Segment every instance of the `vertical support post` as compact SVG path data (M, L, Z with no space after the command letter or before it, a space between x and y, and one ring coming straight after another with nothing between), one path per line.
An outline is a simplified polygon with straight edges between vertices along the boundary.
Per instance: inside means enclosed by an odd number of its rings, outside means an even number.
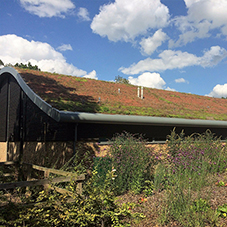
M46 140L47 134L47 122L45 122L43 123L44 129L43 128L44 132L43 130L44 134L43 133L44 137L43 139L44 145L44 151L46 156L47 146L47 138ZM46 160L43 160L43 165L45 161Z
M21 89L20 98L20 121L19 125L20 129L20 148L19 153L20 151L19 156L19 162L22 162L23 152L24 139L25 121L25 100L26 98L24 93Z
M75 124L75 128L74 137L73 150L73 156L75 156L76 152L76 146L77 138L78 134L77 136L77 130L78 124Z
M25 175L23 169L23 152L24 140L25 132L24 134L25 126L25 108L26 102L25 104L26 97L22 89L20 91L20 107L19 124L19 137L20 141L19 154L18 160L19 164L18 169L19 173L18 178L20 180L26 180L24 179L28 177L26 176Z
M48 178L46 179L48 179L49 177L49 173L50 173L49 169L48 169L44 171L44 179ZM47 193L49 190L49 186L51 185L47 184L44 184L44 189Z
M83 190L82 187L82 183L80 180L77 184L76 190L78 194L82 195Z
M9 132L10 114L10 76L8 76L8 80L7 93L7 116L6 123L7 121L6 128L6 140L7 144L6 157L6 161L8 161L9 147L9 136L10 138Z

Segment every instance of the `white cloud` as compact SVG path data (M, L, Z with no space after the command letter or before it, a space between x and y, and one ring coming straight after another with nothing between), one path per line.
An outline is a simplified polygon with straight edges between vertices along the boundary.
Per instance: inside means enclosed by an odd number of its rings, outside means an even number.
M161 77L159 73L154 73L146 72L136 78L134 78L131 76L128 77L129 82L133 85L142 86L151 88L164 89L164 87L166 83Z
M57 50L62 51L73 50L70 44L64 44L60 46L57 48Z
M227 52L226 49L222 48L218 46L213 46L210 48L211 49L204 52L204 56L200 58L200 64L204 67L209 67L217 65L220 62L227 56Z
M57 16L55 17L60 17L64 18L66 13L68 13L75 8L75 6L72 2L71 0L20 0L20 2L23 8L27 11L32 14L34 14L40 17L52 17Z
M183 78L179 78L174 80L176 81L174 82L179 83L190 83Z
M219 29L222 35L227 36L227 0L185 0L185 3L188 9L188 15L175 18L175 25L182 33L177 41L175 42L172 40L170 43L170 47L179 46L184 45L195 40L197 38L203 38L211 36L211 33L208 33L214 29Z
M197 2L200 2L202 0L184 0L186 5L188 8L193 4Z
M219 97L219 98L223 97L227 97L227 84L222 85L218 84L213 88L213 89L208 96L215 97Z
M100 12L94 17L92 22L91 27L94 33L98 34L103 37L108 37L108 39L115 42L120 40L127 41L125 42L132 41L136 37L141 34L145 34L149 29L154 29L161 28L167 25L169 17L169 11L167 7L160 2L160 0L142 0L138 1L126 0L115 0L115 2L100 7Z
M183 33L179 35L179 39L176 41L170 40L169 43L169 47L171 48L180 46L185 45L192 42L197 38L201 39L210 37L211 34L209 33L210 29L210 22L206 21L206 20L201 22L195 26L190 22L186 21L182 16L182 18L178 18L178 21L175 23L181 31Z
M96 79L97 81L98 78L96 74L96 71L94 70L88 74L82 77L93 79Z
M152 37L144 38L142 39L140 43L141 47L141 50L143 54L150 55L160 46L161 46L163 42L167 39L167 37L166 33L163 32L162 29L158 29L160 30L156 31Z
M88 10L85 8L80 7L79 9L79 13L78 11L77 15L81 20L85 21L89 21L92 19L90 19Z
M58 52L52 47L49 44L35 41L29 41L23 38L19 37L15 35L4 35L0 37L0 58L5 64L12 63L10 64L23 63L27 63L30 61L32 65L36 65L43 71L54 72L62 74L77 76L81 76L88 75L86 71L79 69L73 65L66 62L66 60L62 54Z
M175 89L168 87L164 90L171 91L177 91Z
M195 66L210 67L216 65L223 59L227 56L227 52L225 49L218 46L214 46L209 49L211 50L206 51L202 57L198 57L195 55L191 54L187 52L178 51L166 50L159 54L159 58L155 59L149 58L142 60L135 64L136 63L132 64L129 68L121 67L119 70L125 74L131 75L136 74L138 74L145 71L161 71L169 69L181 69L185 67L191 66Z

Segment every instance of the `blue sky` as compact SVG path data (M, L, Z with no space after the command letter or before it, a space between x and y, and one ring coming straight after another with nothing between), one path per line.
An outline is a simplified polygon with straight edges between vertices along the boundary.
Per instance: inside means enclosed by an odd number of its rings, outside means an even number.
M1 0L0 15L0 59L6 64L25 63L29 61L34 65L38 65L42 71L46 71L107 81L113 81L118 75L128 79L130 83L135 85L195 94L217 97L227 97L227 0Z

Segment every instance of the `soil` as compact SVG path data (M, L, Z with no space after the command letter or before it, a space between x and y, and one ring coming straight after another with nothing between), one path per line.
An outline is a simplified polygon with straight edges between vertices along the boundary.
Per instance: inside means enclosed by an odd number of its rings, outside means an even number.
M156 192L151 196L147 197L147 201L141 204L136 210L138 212L142 212L146 217L138 223L131 225L134 227L149 227L154 226L158 227L165 226L171 227L176 226L181 226L177 221L169 223L166 225L159 225L159 217L161 213L161 209L163 204L164 204L166 191L164 190L160 192ZM227 203L227 187L224 186L222 187L216 185L215 182L220 181L227 182L227 173L222 173L224 174L215 175L210 179L211 183L209 187L204 187L201 192L202 198L207 200L208 197L209 204L214 211L220 206ZM133 202L139 204L140 198L144 198L144 195L135 195L129 193L119 197L119 202ZM219 226L227 227L227 218L223 218L219 217ZM208 224L207 223L206 227L213 226Z

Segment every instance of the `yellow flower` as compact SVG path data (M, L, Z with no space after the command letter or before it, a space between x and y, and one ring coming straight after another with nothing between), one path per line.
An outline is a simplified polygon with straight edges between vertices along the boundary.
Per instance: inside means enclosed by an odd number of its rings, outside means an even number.
M223 215L225 218L227 214L225 213L223 213Z

